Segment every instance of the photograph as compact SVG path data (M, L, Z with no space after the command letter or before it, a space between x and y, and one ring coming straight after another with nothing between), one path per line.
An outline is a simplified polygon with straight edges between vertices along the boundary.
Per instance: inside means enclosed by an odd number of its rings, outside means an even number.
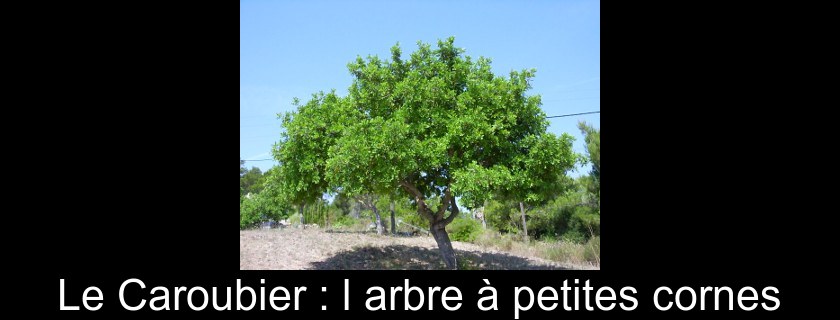
M748 316L790 318L814 307L814 264L808 260L823 242L808 213L821 212L818 182L827 181L819 165L830 161L829 127L810 120L823 115L784 108L803 95L789 84L802 81L815 52L797 44L813 25L792 23L789 17L818 21L807 7L798 12L789 6L716 6L614 2L602 9L600 0L239 0L238 16L228 5L100 6L81 4L10 11L37 15L20 26L37 31L17 48L27 58L9 65L23 70L12 93L32 100L6 119L21 167L12 181L23 191L10 225L24 232L38 225L35 241L15 233L9 243L28 283L9 287L37 292L17 295L37 303L24 311L113 318L181 316L191 311L230 317L333 318L496 318L522 320L596 316ZM222 170L235 147L230 85L238 40L240 177L239 264L234 261L233 220ZM608 186L607 252L602 254L600 147L602 80L608 86L611 165ZM608 53L601 73L602 16ZM787 169L802 158L808 170Z
M240 1L239 57L240 71L240 270L601 270L600 169L600 1L244 1Z

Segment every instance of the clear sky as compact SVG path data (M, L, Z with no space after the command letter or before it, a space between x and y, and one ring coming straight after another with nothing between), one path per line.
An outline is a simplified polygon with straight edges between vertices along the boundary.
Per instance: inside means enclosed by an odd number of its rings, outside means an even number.
M241 0L240 5L240 159L269 159L271 146L280 138L280 122L275 115L292 110L291 101L295 96L307 101L312 93L334 89L343 97L352 80L346 65L357 56L377 55L383 59L390 58L389 48L399 41L405 56L414 51L418 40L436 45L437 40L455 36L455 45L466 50L465 54L473 57L484 56L493 59L493 71L498 75L507 75L510 70L537 68L530 95L542 95L543 108L548 116L600 110L600 1L281 1L253 1ZM576 127L578 121L587 121L600 129L600 114L551 119L549 131L557 134L568 133L576 137L575 152L583 152L582 135ZM257 166L266 171L275 161L247 162L246 167Z

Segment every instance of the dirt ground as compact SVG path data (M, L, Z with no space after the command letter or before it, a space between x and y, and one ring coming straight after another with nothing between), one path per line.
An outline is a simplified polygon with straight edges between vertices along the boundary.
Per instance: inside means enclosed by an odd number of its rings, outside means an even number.
M313 269L317 270L414 269L432 270L443 269L444 265L439 255L435 241L428 236L406 237L379 236L374 233L343 232L318 229L288 229L240 230L240 270L290 270ZM487 249L469 243L453 242L460 269L499 269L503 270L524 269L590 269L591 267L557 263L533 257L524 257Z

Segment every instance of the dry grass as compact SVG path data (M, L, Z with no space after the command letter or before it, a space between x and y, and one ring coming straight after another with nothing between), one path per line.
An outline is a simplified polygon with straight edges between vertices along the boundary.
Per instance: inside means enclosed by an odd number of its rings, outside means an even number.
M374 233L344 232L332 232L319 229L290 229L254 230L240 231L240 269L276 270L305 269L443 269L443 264L440 258L435 241L429 237L403 237L379 236ZM536 252L517 250L513 247L518 243L511 243L512 253L468 243L453 242L461 269L592 269L592 265L555 262L539 258Z
M515 255L533 257L537 257L551 261L564 263L579 266L585 266L586 269L600 269L600 238L596 237L585 244L579 244L570 242L560 241L545 242L543 241L532 241L527 244L517 239L515 235L507 234L503 235L487 230L486 230L474 241L483 248L508 252Z

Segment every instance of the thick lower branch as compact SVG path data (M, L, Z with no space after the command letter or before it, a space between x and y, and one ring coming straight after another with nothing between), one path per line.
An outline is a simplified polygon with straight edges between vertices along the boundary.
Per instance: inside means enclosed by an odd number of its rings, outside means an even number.
M447 187L445 191L444 196L440 205L435 215L436 220L444 219L443 218L443 216L450 203L452 200L452 195L449 187Z
M414 195L418 206L418 213L423 217L431 222L435 221L431 211L427 206L425 202L423 194L411 183L406 181L403 181L399 184L404 187L408 193Z
M449 216L443 220L443 224L447 225L453 221L459 214L459 209L458 207L455 199L451 199L451 212Z

